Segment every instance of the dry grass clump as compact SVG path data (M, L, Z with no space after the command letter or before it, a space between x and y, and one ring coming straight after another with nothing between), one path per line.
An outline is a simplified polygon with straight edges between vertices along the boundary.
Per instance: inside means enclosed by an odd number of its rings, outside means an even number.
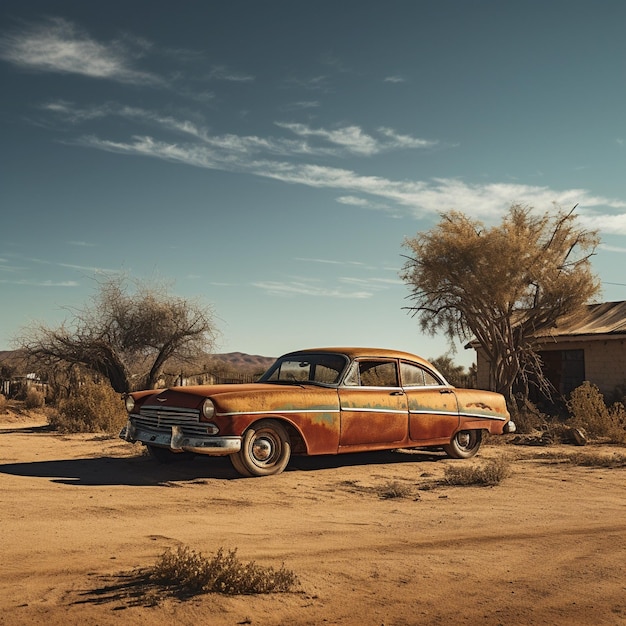
M626 467L626 454L618 452L608 453L600 449L601 450L585 450L584 452L570 453L560 451L554 452L553 451L543 452L536 457L539 460L547 462L551 464L564 464L568 463L573 465L586 467L612 469Z
M619 453L615 452L611 454L608 454L597 451L586 451L573 454L569 456L568 461L574 465L590 467L595 467L613 469L615 468L626 467L626 454Z
M521 407L514 406L511 413L511 417L516 426L516 432L520 434L525 434L532 433L542 428L548 422L548 416L544 414L531 402L526 398ZM503 442L507 439L501 438Z
M383 499L406 498L412 497L414 493L413 489L410 485L404 484L398 481L391 481L376 489L378 496Z
M29 388L26 393L24 397L24 407L29 410L41 408L45 405L45 395L40 391L34 388Z
M626 410L623 404L619 402L614 403L610 408L606 406L603 395L595 385L586 381L571 393L567 406L571 416L570 423L573 427L583 429L589 438L604 439L610 442L619 443L626 443Z
M191 596L204 593L217 592L227 594L262 594L291 591L299 582L296 575L282 566L279 570L269 567L262 567L253 562L243 563L236 557L236 550L224 551L221 547L212 558L208 558L184 545L174 552L167 550L148 573L149 581L164 587L177 596Z
M452 464L445 467L443 482L448 485L463 486L495 486L511 474L511 464L509 459L505 456L500 456L487 461L481 465L462 465Z
M103 432L116 435L127 420L127 414L119 395L106 383L98 383L88 380L83 383L70 397L59 401L56 414L50 417L50 427L66 433L93 432Z

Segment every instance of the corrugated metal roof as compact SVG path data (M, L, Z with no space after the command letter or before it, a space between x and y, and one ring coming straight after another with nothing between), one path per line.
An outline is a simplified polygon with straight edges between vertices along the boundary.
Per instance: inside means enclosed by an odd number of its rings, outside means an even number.
M626 334L626 301L618 301L587 305L578 311L562 317L558 319L556 325L544 328L539 328L533 335L538 338L547 337L590 335L605 335Z

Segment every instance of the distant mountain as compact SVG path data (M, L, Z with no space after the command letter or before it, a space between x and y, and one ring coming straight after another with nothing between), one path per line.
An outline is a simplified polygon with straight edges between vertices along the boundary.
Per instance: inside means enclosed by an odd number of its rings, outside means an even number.
M275 361L275 357L268 357L257 355L251 355L240 352L233 352L229 353L215 354L211 358L227 363L239 371L264 371Z
M223 363L242 373L255 373L264 371L275 361L275 357L268 357L257 355L251 355L240 352L227 353L207 355L207 358L212 361L218 361ZM0 365L15 366L21 363L22 352L18 350L0 350Z
M0 365L4 364L8 366L14 366L19 365L22 361L24 357L24 353L20 350L0 350Z

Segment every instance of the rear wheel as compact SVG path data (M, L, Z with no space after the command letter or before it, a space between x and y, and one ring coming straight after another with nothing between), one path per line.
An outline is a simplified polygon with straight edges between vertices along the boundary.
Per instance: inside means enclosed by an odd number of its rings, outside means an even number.
M454 436L449 444L444 446L445 453L452 458L465 459L473 457L478 451L480 447L482 439L482 431L478 430L468 430L464 431L460 431Z
M238 453L230 455L231 462L235 470L242 475L250 477L271 475L280 473L285 469L289 461L291 453L291 446L289 437L285 429L279 422L272 420L261 420L248 428L243 435L241 449Z
M147 444L146 446L151 457L159 463L163 464L167 464L192 459L193 454L186 452L180 452L178 453L166 448Z

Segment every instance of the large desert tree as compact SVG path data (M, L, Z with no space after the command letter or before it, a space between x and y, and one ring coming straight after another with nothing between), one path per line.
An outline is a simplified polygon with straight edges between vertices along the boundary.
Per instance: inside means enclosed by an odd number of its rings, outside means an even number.
M137 387L154 388L166 362L174 357L183 360L193 359L211 348L216 334L212 309L197 302L171 295L167 286L132 282L121 275L98 283L95 293L84 307L72 310L70 318L56 329L40 324L25 328L16 342L31 359L48 368L66 365L80 365L107 378L115 391L125 392Z
M540 361L533 348L532 335L537 328L554 323L559 316L575 311L599 292L600 284L592 271L590 259L599 243L598 232L586 230L579 225L573 209L567 213L556 206L554 211L541 214L527 206L512 205L499 224L489 228L457 211L446 212L434 228L406 240L404 245L411 251L400 275L410 289L411 312L418 317L422 330L433 334L443 330L452 344L455 339L466 341L474 337L489 360L491 385L512 403L514 384L521 382L526 390L531 374L541 380Z

